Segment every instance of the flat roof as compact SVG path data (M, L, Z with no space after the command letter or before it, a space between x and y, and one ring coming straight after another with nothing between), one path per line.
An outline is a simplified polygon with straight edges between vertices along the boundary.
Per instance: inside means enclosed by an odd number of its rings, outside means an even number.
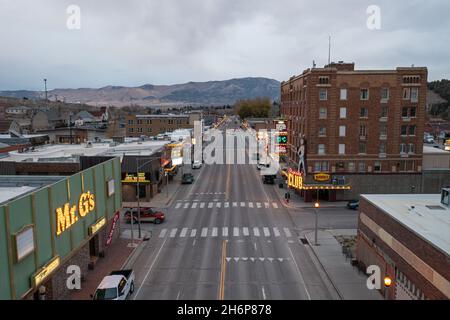
M426 154L438 154L443 155L441 154L446 154L450 156L450 152L442 149L441 148L437 148L423 145L423 153Z
M189 118L189 114L162 114L156 115L156 114L154 115L136 115L136 118Z
M1 159L3 161L7 161L20 162L24 161L35 162L46 162L44 160L64 162L73 162L73 159L79 156L114 156L133 155L150 155L157 152L166 144L171 141L152 140L147 141L139 141L127 142L115 145L114 143L106 142L95 143L94 141L88 148L86 143L73 145L59 144L51 145L37 146L25 152L13 151L9 152L7 157Z
M441 203L441 194L391 194L389 195L360 195L365 199L383 211L404 226L435 247L450 255L450 209Z

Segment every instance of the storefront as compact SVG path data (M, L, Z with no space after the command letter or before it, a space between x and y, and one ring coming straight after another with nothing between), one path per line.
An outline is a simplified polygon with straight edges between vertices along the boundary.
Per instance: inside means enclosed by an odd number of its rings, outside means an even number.
M30 188L30 191L2 202L0 208L0 299L62 299L67 298L70 291L67 287L68 267L80 267L81 275L85 275L98 257L108 254L108 246L119 236L121 200L121 170L119 158L113 158L69 177L62 177L57 181L40 188Z

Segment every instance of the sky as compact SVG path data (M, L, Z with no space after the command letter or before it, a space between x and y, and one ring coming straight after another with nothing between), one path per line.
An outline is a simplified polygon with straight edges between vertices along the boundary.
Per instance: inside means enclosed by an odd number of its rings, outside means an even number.
M450 0L369 0L156 0L90 0L0 0L0 90L43 90L43 78L48 78L48 88L70 88L101 87L109 85L137 86L145 84L172 84L193 81L222 80L243 77L267 77L282 81L312 66L313 59L320 68L328 62L328 40L331 35L331 61L356 62L356 69L392 69L398 66L427 66L429 71L429 81L450 77Z

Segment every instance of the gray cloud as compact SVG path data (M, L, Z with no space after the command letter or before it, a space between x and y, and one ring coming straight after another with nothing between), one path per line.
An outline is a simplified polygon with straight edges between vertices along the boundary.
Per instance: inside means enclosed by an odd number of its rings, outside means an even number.
M450 2L445 0L416 1L316 0L152 0L145 1L29 0L9 1L0 0L0 89L41 89L43 77L49 78L49 87L98 87L110 84L121 85L138 85L146 83L164 84L222 79L247 76L263 76L284 80L310 66L314 59L319 66L326 63L328 51L328 35L332 34L332 60L355 61L358 68L389 68L412 65L429 67L429 79L450 78L450 66L448 59L450 48L450 19L446 16L450 10ZM372 31L366 28L366 8L373 3L381 7L382 30ZM66 9L71 3L81 7L81 30L71 31L66 28Z

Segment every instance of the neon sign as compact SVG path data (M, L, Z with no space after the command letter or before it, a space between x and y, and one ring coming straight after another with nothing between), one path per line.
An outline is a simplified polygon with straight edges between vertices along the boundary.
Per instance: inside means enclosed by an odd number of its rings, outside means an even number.
M95 209L95 204L94 195L90 191L81 194L77 205L70 205L70 203L66 203L63 207L56 208L56 232L57 236L61 235L64 232L80 219L84 217Z

